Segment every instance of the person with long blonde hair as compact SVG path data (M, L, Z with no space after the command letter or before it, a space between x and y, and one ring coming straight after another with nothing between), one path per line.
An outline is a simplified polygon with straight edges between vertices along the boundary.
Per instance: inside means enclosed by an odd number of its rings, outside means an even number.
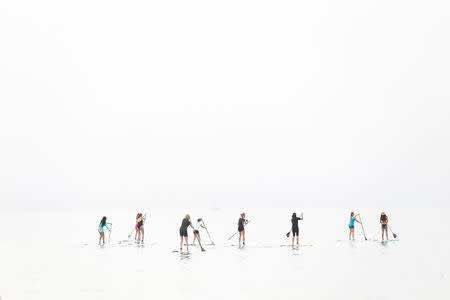
M193 229L194 229L190 220L190 216L187 214L182 221L182 223L179 230L180 238L180 253L182 250L183 242L183 238L184 240L186 245L186 249L188 253L189 252L188 245L188 232L187 230L189 226Z

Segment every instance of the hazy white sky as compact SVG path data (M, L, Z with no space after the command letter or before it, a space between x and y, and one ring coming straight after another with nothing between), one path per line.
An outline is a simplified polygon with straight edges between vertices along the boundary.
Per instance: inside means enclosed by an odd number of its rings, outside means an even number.
M37 1L7 0L0 3L0 208L138 207L177 206L183 207L310 206L445 206L450 198L450 5L448 1L241 1Z

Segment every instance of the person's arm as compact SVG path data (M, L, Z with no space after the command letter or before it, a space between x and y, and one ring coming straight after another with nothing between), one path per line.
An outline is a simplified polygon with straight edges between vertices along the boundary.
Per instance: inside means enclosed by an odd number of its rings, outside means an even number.
M249 221L246 219L245 221L245 225L247 225Z
M189 226L193 229L195 230L195 229L192 224L192 222L189 222Z
M108 224L111 225L113 224L111 223L106 222L105 225L108 230L111 231L109 227L108 228Z
M207 229L206 228L204 225L200 224L200 227Z

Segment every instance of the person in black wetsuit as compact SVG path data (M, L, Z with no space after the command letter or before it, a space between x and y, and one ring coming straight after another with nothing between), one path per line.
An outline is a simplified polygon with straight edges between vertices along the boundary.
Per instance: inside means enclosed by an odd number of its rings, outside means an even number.
M291 221L292 225L292 229L291 230L293 235L292 236L292 245L294 245L294 240L296 236L297 238L297 246L299 243L299 231L298 222L299 220L303 220L303 213L300 214L300 217L297 217L296 213L293 213Z
M388 240L388 223L389 221L387 216L385 212L382 212L380 217L380 221L382 234L382 241L384 241L384 235L386 235L386 240Z
M243 245L245 245L245 230L244 226L248 223L248 220L245 219L245 213L241 213L241 217L238 222L239 241L239 248L241 245L241 239L242 237Z
M180 251L182 251L183 242L183 238L184 238L186 245L187 250L189 253L188 244L188 234L187 230L190 225L193 229L194 229L190 220L190 216L188 215L186 215L182 222L179 232L180 234Z

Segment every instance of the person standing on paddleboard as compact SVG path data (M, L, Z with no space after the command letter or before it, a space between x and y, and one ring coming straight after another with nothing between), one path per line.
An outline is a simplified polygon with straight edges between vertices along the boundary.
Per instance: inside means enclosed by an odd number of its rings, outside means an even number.
M386 240L388 240L388 223L389 221L387 216L384 211L383 213L382 211L380 218L381 227L382 235L382 242L384 239L384 234L386 234Z
M179 230L180 238L180 252L182 251L183 241L183 237L184 239L186 244L187 252L189 252L188 245L188 234L187 230L189 226L194 229L190 220L190 216L188 215L186 215L182 222L181 226Z
M193 230L194 236L193 243L195 246L195 240L197 239L199 243L200 247L202 251L205 251L201 244L200 233L200 229L206 227L201 223L203 219L199 218L196 223L194 227L194 232Z
M349 240L354 240L354 223L355 221L359 223L361 222L359 221L358 221L356 217L360 214L356 214L355 216L354 212L351 212L349 225Z
M146 217L147 216L143 216L142 213L138 213L136 219L136 226L137 238L136 242L139 243L139 242L142 243L144 242L144 224Z
M104 237L104 227L105 227L110 231L111 231L108 225L112 225L112 223L110 223L106 222L107 218L105 215L101 220L99 224L98 231L100 235L99 240L99 245L103 245L105 244ZM101 243L103 240L103 244Z
M245 245L245 229L244 227L247 223L248 225L248 220L245 219L246 214L245 213L241 213L241 217L238 221L239 242L239 248L241 245L241 238L243 242L243 245Z
M297 246L299 243L299 231L298 222L299 220L303 220L303 213L300 214L300 217L297 217L296 213L293 213L291 220L292 226L291 230L293 235L292 236L292 245L294 245L294 240L296 236L297 238Z

